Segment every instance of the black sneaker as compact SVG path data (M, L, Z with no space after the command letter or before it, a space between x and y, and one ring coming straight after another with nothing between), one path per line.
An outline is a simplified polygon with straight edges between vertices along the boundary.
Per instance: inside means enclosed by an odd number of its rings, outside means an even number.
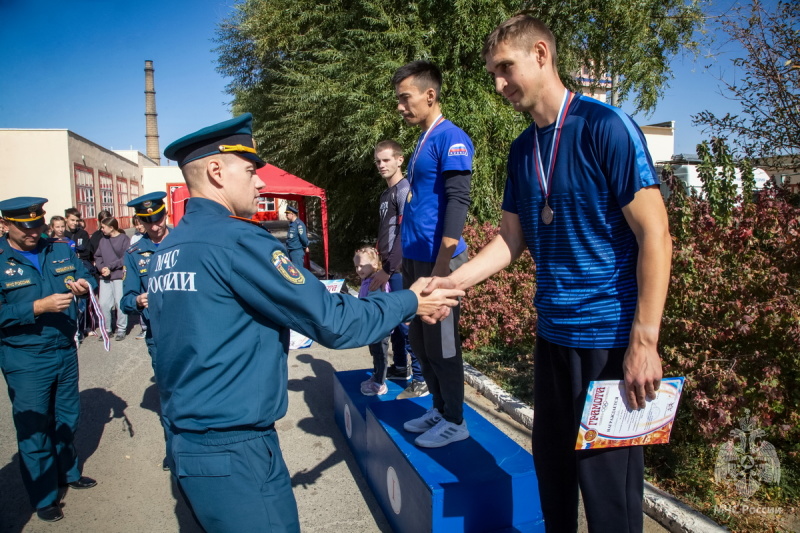
M398 367L394 365L388 366L386 377L389 379L405 381L410 380L412 376L410 367Z
M418 397L423 397L429 395L429 391L426 382L422 381L417 381L415 380L402 392L397 396L397 399L402 399Z

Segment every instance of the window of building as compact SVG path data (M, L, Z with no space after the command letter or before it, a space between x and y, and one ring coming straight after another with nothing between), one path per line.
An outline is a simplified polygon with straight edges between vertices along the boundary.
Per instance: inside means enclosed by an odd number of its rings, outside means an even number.
M136 181L132 179L130 182L130 198L132 199L136 198L140 196L139 189L139 183Z
M131 215L133 211L133 209L126 206L129 200L128 191L128 181L124 178L117 175L117 199L120 210L119 217L125 217L125 220L120 221L126 228L129 227L127 217Z
M103 172L98 172L100 184L101 206L101 210L106 210L114 217L114 190L112 178L110 174Z
M93 169L76 164L74 167L74 172L76 195L76 205L85 221L91 220L96 217L95 199L94 192L94 176Z
M270 212L276 210L275 202L275 198L260 197L258 203L258 212Z

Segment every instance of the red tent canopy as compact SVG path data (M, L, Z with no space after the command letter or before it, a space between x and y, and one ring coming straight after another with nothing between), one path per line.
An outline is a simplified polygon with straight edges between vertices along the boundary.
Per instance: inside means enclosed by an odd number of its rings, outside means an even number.
M260 196L286 199L297 201L300 219L306 221L306 197L311 196L321 198L321 212L325 268L326 278L329 278L329 251L327 201L325 190L303 180L273 165L268 164L256 172L266 185L260 192ZM172 188L170 196L172 201L171 212L173 223L177 224L184 212L184 202L189 198L188 189L184 186Z
M328 229L327 199L325 190L270 164L266 164L263 168L257 170L258 175L266 185L260 192L260 196L279 198L297 201L300 219L306 222L306 197L310 196L320 198L324 254L326 279L329 274L329 252Z

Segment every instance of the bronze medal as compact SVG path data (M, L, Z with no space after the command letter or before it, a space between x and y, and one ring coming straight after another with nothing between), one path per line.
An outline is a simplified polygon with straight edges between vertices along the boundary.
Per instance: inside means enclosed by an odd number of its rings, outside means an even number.
M551 224L554 218L554 213L551 207L546 203L541 212L541 218L544 224L547 225Z

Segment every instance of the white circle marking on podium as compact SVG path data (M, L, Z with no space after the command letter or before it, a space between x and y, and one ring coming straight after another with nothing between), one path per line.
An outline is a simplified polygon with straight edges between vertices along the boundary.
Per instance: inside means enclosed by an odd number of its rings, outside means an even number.
M351 415L350 411L349 404L345 403L344 410L344 420L346 433L349 440L352 436L352 424Z
M393 509L394 513L399 515L401 511L402 503L401 489L398 477L394 468L390 466L387 470L387 490L392 509Z

